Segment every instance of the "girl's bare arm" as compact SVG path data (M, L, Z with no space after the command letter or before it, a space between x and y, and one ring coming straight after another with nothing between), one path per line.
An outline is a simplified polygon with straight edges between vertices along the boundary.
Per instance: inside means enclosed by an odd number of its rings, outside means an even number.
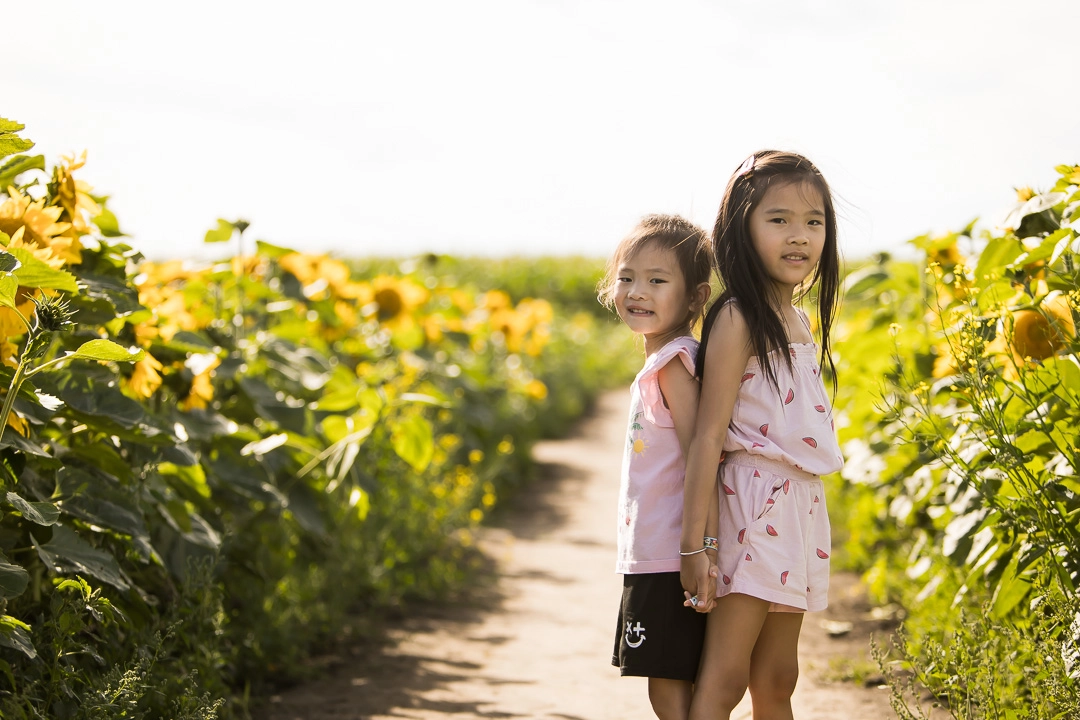
M674 358L658 371L658 381L665 405L671 414L681 451L684 458L688 457L689 448L692 438L698 410L700 385L678 358Z
M751 354L750 334L744 318L733 305L728 305L717 315L709 336L709 344L696 421L688 455L684 495L683 529L680 549L690 551L699 549L709 523L711 500L717 497L717 472L742 377ZM710 563L705 553L682 557L681 576L684 589L702 599L712 600L710 593L715 590L715 580L710 575Z
M700 392L700 384L676 358L658 371L658 380L665 403L671 414L684 459L688 457L698 408ZM714 491L710 500L705 535L716 538L718 523L718 486L714 486ZM714 591L699 596L706 607L711 608L713 601ZM709 551L710 560L715 564L715 553Z

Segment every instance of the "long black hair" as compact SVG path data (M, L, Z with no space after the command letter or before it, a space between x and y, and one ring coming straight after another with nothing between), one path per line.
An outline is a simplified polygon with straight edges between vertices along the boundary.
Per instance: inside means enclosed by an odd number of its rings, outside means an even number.
M750 232L750 215L762 200L770 187L798 183L817 190L824 204L826 236L820 259L809 282L803 284L796 299L801 299L815 288L820 347L819 365L831 375L834 392L836 388L835 366L831 355L830 334L838 304L841 272L835 209L828 184L814 164L799 154L773 150L755 152L736 171L728 182L712 234L713 262L724 290L708 311L703 324L701 341L696 361L696 376L703 377L710 330L720 309L729 301L735 301L749 328L753 352L772 384L778 387L775 371L769 360L770 351L787 348L788 339L781 319L770 300L774 287L754 247ZM778 354L791 366L790 353L783 352Z

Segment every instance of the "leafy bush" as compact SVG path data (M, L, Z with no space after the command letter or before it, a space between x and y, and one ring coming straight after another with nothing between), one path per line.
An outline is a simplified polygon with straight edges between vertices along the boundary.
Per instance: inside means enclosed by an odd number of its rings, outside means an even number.
M348 614L451 591L464 577L473 530L529 472L529 448L543 433L563 430L602 386L626 380L622 365L607 360L631 354L625 336L581 307L570 313L541 298L513 298L497 288L481 289L425 267L355 276L344 262L259 242L245 255L247 222L220 220L205 240L238 243L235 258L209 266L146 262L124 239L103 198L75 176L84 159L68 158L48 172L15 123L0 119L0 297L0 383L7 387L0 436L0 714L4 718L191 717L244 716L244 697L299 674L303 655L337 636Z

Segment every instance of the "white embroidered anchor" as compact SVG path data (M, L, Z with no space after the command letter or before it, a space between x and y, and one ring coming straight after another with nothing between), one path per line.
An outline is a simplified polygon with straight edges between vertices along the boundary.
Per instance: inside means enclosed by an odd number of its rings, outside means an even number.
M644 634L645 628L638 622L635 626L631 627L631 621L626 621L626 631L625 640L627 645L632 648L637 648L644 642L646 638ZM631 633L636 634L639 638L635 643L630 640Z

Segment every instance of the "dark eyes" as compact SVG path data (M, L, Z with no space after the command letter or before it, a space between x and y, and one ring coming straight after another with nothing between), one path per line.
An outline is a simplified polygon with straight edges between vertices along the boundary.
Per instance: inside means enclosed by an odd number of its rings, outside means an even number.
M771 223L782 224L787 224L787 219L780 217L773 217L767 221ZM807 222L813 226L823 226L823 221L816 219L812 219Z

